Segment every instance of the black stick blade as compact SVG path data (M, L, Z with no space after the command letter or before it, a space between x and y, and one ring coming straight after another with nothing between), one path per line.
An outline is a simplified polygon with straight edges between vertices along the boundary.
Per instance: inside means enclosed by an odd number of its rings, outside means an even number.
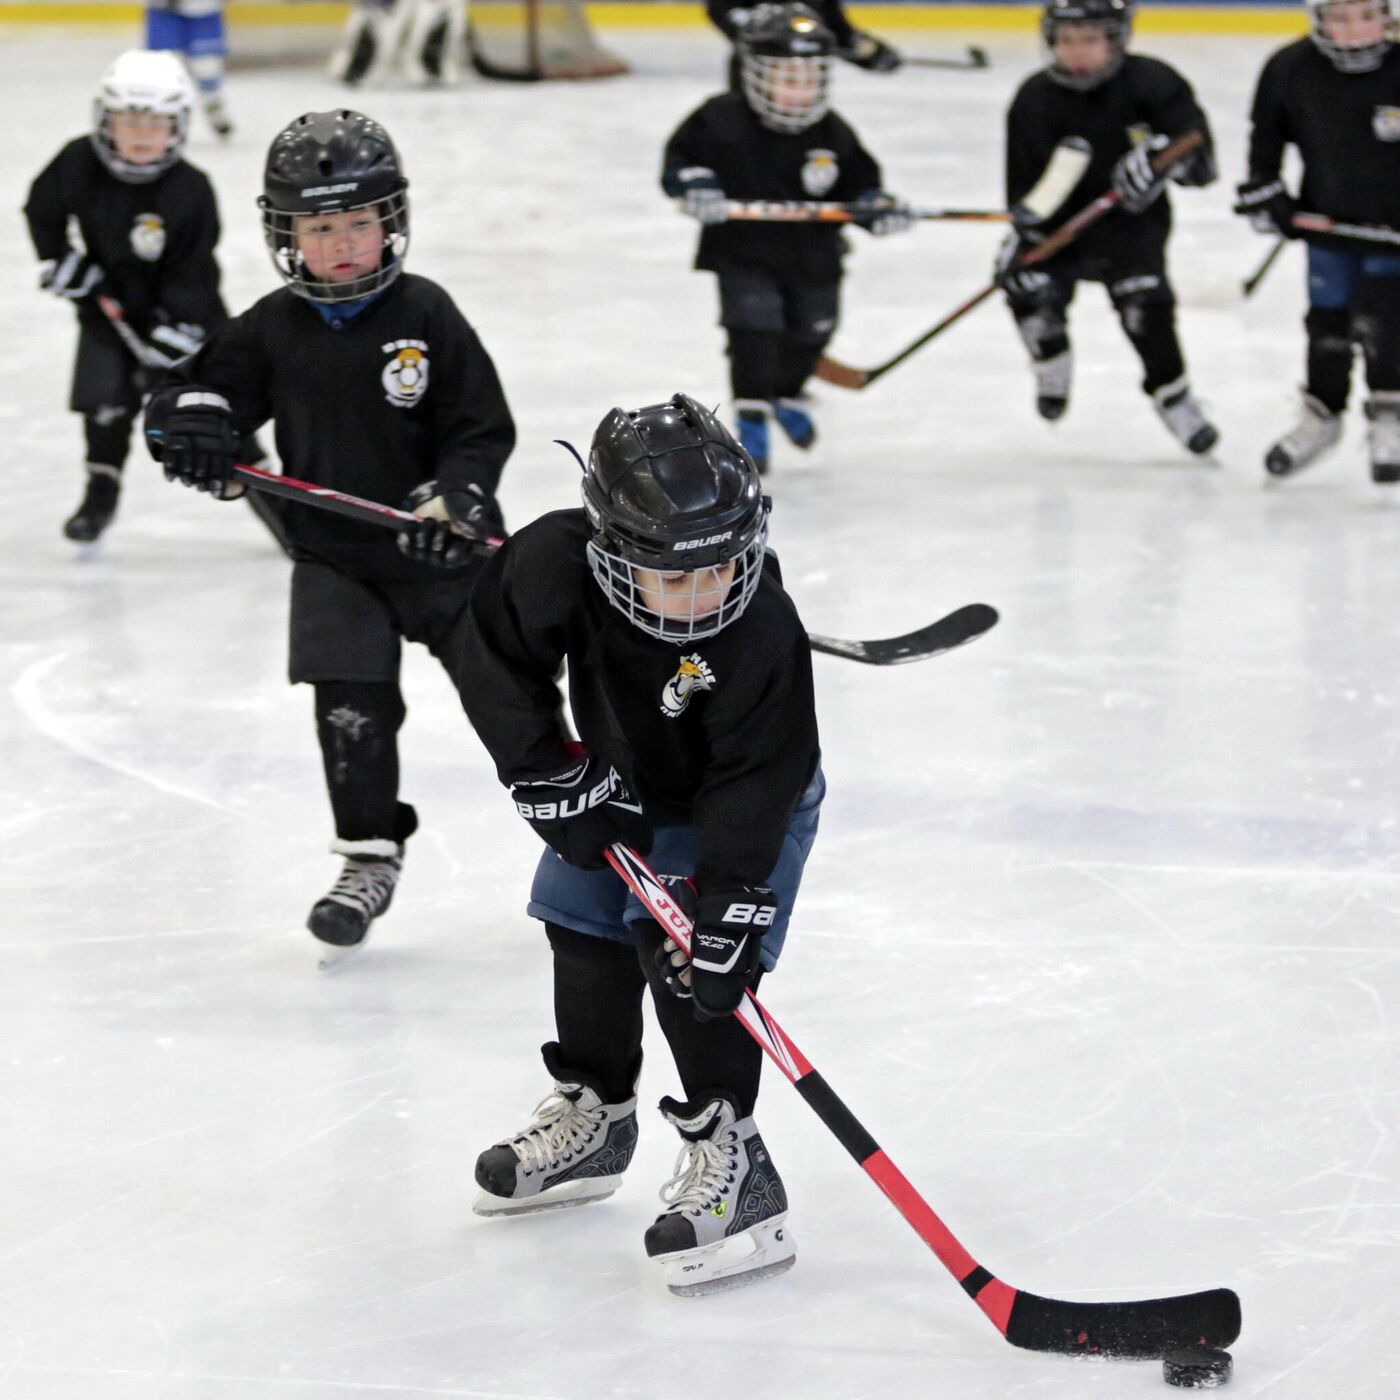
M967 605L916 631L893 638L861 641L853 641L808 634L813 651L842 656L873 665L901 664L923 660L962 645L982 635L1000 620L996 608L978 603Z
M1239 1296L1230 1289L1221 1288L1192 1294L1151 1300L1076 1303L1040 1297L1018 1290L1005 1333L1007 1340L1018 1347L1041 1352L1131 1358L1159 1358L1180 1347L1226 1348L1236 1340L1242 1327Z

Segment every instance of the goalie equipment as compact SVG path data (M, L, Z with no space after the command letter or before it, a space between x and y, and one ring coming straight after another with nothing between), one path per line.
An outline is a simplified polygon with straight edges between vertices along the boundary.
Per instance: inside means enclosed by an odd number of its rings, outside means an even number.
M664 1265L666 1285L677 1295L691 1297L753 1283L784 1272L795 1264L795 1243L786 1224L788 1204L784 1186L751 1116L740 1119L733 1103L725 1096L683 1103L664 1097L660 1109L684 1140L673 1175L660 1190L666 1209L645 1233L647 1255Z
M179 161L187 139L194 99L194 88L187 71L177 55L166 51L132 51L120 54L100 80L93 103L92 144L103 165L120 181L134 185L152 182ZM124 114L145 115L168 119L169 133L163 153L148 161L136 162L119 153L111 123Z
M1367 73L1379 68L1396 36L1396 17L1391 0L1307 0L1311 41L1339 71L1346 73ZM1344 25L1342 32L1334 34L1334 25L1340 29Z
M481 4L473 4L467 26L467 52L473 67L482 77L512 81L599 78L629 72L626 62L597 43L579 0L488 0Z
M735 35L740 71L740 85L747 104L766 128L786 134L800 133L821 120L829 110L829 85L831 58L836 44L832 33L806 4L764 4L754 7Z
M715 635L743 614L758 587L766 544L768 508L754 461L710 410L679 392L666 403L628 412L614 407L596 430L582 484L583 506L594 533L586 548L594 578L611 604L644 634L682 644Z
M482 1189L473 1205L474 1213L484 1216L516 1215L579 1205L609 1197L616 1191L636 1147L636 1096L621 1103L604 1103L601 1087L585 1074L561 1065L559 1044L551 1042L541 1048L545 1064L555 1083L552 1091L535 1109L532 1122L522 1131L484 1151L476 1161L475 1180Z
M408 184L391 138L381 125L356 111L344 110L305 114L288 125L272 142L265 165L264 192L259 200L266 243L278 273L290 291L315 303L330 304L357 301L384 289L400 274L409 241ZM341 282L324 282L310 276L298 240L298 219L308 215L345 213L373 209L382 233L382 255L373 273Z
M1055 82L1077 91L1088 91L1101 85L1113 77L1121 68L1131 35L1133 16L1132 0L1049 0L1042 14L1040 31L1046 58L1046 71ZM1055 50L1060 28L1065 25L1086 26L1101 30L1108 39L1111 58L1106 66L1091 73L1072 72L1061 62Z
M1341 418L1305 389L1302 393L1302 412L1295 426L1269 449L1265 459L1266 472L1274 476L1290 475L1312 464L1340 441L1342 434Z

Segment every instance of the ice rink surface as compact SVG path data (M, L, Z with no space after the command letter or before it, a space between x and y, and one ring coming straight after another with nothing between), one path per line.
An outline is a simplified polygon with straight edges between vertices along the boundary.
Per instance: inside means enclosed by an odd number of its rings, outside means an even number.
M816 661L829 797L787 953L764 1001L973 1253L1012 1284L1055 1296L1116 1299L1230 1284L1244 1299L1234 1396L1388 1400L1400 1373L1400 1076L1397 801L1400 784L1400 498L1370 485L1359 421L1339 452L1299 480L1267 487L1259 460L1294 411L1302 360L1302 253L1292 248L1251 303L1237 289L1269 246L1228 213L1254 77L1273 40L1140 39L1191 76L1218 130L1225 180L1178 195L1174 266L1192 380L1224 432L1217 466L1190 461L1155 419L1102 293L1085 288L1074 307L1079 373L1070 416L1053 430L1035 417L1023 354L1004 309L991 304L866 394L819 388L820 446L808 457L780 449L770 479L788 585L814 632L861 637L904 631L974 599L1002 609L1001 627L963 652L894 671ZM33 257L16 211L31 176L86 121L93 80L125 36L4 33L3 415L0 1039L0 1394L18 1400L585 1400L686 1395L815 1400L919 1394L957 1400L1128 1400L1162 1393L1159 1365L1046 1358L1010 1349L785 1083L770 1074L758 1117L791 1194L799 1266L777 1282L695 1303L669 1297L640 1248L677 1144L652 1105L678 1087L653 1027L642 1089L644 1138L623 1190L605 1205L499 1223L471 1216L475 1154L527 1117L548 1086L536 1049L552 1033L546 943L522 906L535 851L431 659L409 658L404 792L423 816L394 905L359 960L319 975L303 917L336 873L307 690L284 685L287 566L248 513L166 485L138 448L116 525L86 553L59 535L80 491L80 422L65 411L72 316L34 291ZM514 523L576 500L576 468L550 439L585 441L607 407L726 393L711 279L687 270L695 234L655 187L664 137L718 83L722 45L700 30L608 35L637 71L611 83L356 93L398 140L413 185L413 267L451 289L495 356L522 430L502 495ZM1003 107L1038 57L1030 36L994 39L988 72L836 73L836 101L884 163L890 188L928 202L996 205ZM855 239L836 354L858 365L880 360L986 281L996 230L926 225L901 240ZM274 286L253 207L266 142L291 116L348 100L315 71L263 68L230 84L238 137L224 149L199 129L189 155L212 173L223 205L226 290L236 310ZM906 47L944 53L969 36L928 34Z

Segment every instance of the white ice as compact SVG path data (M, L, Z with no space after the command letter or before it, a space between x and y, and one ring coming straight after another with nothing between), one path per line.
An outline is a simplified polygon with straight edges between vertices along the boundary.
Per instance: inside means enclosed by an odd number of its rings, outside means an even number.
M1093 287L1074 308L1080 371L1068 420L1044 426L1005 309L991 304L866 394L820 390L821 445L810 457L780 451L770 481L789 586L813 630L852 637L897 633L975 599L1002 609L1001 627L961 653L892 671L816 662L830 796L786 959L763 989L769 1007L972 1252L1011 1284L1059 1297L1120 1298L1231 1284L1245 1304L1232 1394L1274 1400L1389 1400L1400 1372L1399 944L1400 500L1369 484L1359 421L1336 456L1299 480L1267 487L1260 456L1293 412L1301 364L1302 258L1293 248L1248 305L1237 288L1268 247L1229 214L1252 82L1271 40L1142 39L1194 78L1219 132L1225 180L1179 196L1174 261L1193 380L1224 430L1218 467L1190 462L1154 419L1117 326ZM287 567L246 511L167 486L138 450L110 537L83 553L58 532L80 491L80 425L65 409L72 318L38 293L17 207L31 174L86 121L91 82L125 35L4 34L3 414L3 893L0 897L0 1394L20 1400L299 1400L713 1396L1108 1399L1161 1394L1157 1365L1072 1361L1011 1350L779 1076L770 1075L759 1118L791 1193L799 1266L778 1281L695 1304L668 1296L640 1247L676 1145L651 1104L679 1086L653 1033L644 1084L644 1140L623 1190L604 1205L505 1223L471 1216L472 1161L548 1088L536 1049L551 1033L547 948L522 903L535 852L431 659L409 658L404 790L423 815L395 904L362 958L321 976L302 918L335 873L308 692L283 683ZM502 493L512 521L575 501L576 469L551 439L586 441L602 411L686 390L718 402L726 389L710 279L687 270L694 234L654 184L664 136L718 82L721 44L698 30L614 35L638 71L610 84L355 93L399 139L413 184L413 268L448 285L495 353L523 432ZM934 203L995 204L1003 106L1037 54L1030 35L994 38L986 73L837 74L838 102L884 161L890 188ZM836 354L863 365L890 353L985 281L997 235L988 227L923 227L901 240L856 240ZM348 99L315 71L279 67L234 79L235 143L192 142L222 196L227 293L239 309L274 285L254 213L262 151L286 119ZM926 53L980 35L910 37Z

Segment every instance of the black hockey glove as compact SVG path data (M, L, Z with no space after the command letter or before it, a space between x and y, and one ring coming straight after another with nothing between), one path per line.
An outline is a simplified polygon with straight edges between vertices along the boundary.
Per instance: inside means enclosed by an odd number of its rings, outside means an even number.
M1163 192L1169 175L1154 173L1152 166L1153 157L1168 143L1168 138L1159 135L1150 137L1136 145L1118 160L1112 171L1111 184L1113 191L1118 195L1121 209L1130 214L1140 214L1150 207Z
M914 223L909 206L884 190L871 190L859 196L852 204L852 220L875 236L883 236L908 231Z
M760 886L739 886L732 889L702 893L698 899L691 948L690 984L695 1018L704 1021L732 1014L739 1006L749 982L758 967L763 934L773 923L779 909L772 889Z
M855 32L850 50L842 55L856 66L878 73L891 73L901 67L903 60L898 51L872 35L864 32Z
M417 561L448 568L463 566L479 551L490 547L504 536L503 518L496 502L474 483L463 490L439 491L437 481L429 481L414 489L402 507L421 518L419 524L401 529L396 537L399 550L407 557Z
M1296 239L1302 235L1292 224L1292 219L1298 210L1297 201L1289 195L1280 179L1242 183L1237 188L1237 200L1232 212L1246 216L1255 232Z
M697 167L680 171L673 184L683 203L683 212L704 225L723 223L727 218L727 201L720 183L712 169Z
M82 252L71 249L64 257L41 265L40 289L70 301L78 302L89 296L104 277L103 269Z
M221 500L243 495L241 484L233 481L233 470L237 460L238 436L235 430L230 405L220 393L198 385L170 385L153 394L145 409L145 435L151 455L162 465L166 478L208 492Z
M1050 286L1050 275L1037 267L1018 269L1017 265L1020 259L1042 240L1031 231L1014 228L1003 238L998 250L992 279L1012 297L1024 300L1038 296Z
M652 831L639 802L632 798L616 769L606 759L584 753L563 770L547 777L515 780L510 787L519 812L558 856L581 869L597 869L605 867L604 852L615 842L623 842L645 855L652 846Z

